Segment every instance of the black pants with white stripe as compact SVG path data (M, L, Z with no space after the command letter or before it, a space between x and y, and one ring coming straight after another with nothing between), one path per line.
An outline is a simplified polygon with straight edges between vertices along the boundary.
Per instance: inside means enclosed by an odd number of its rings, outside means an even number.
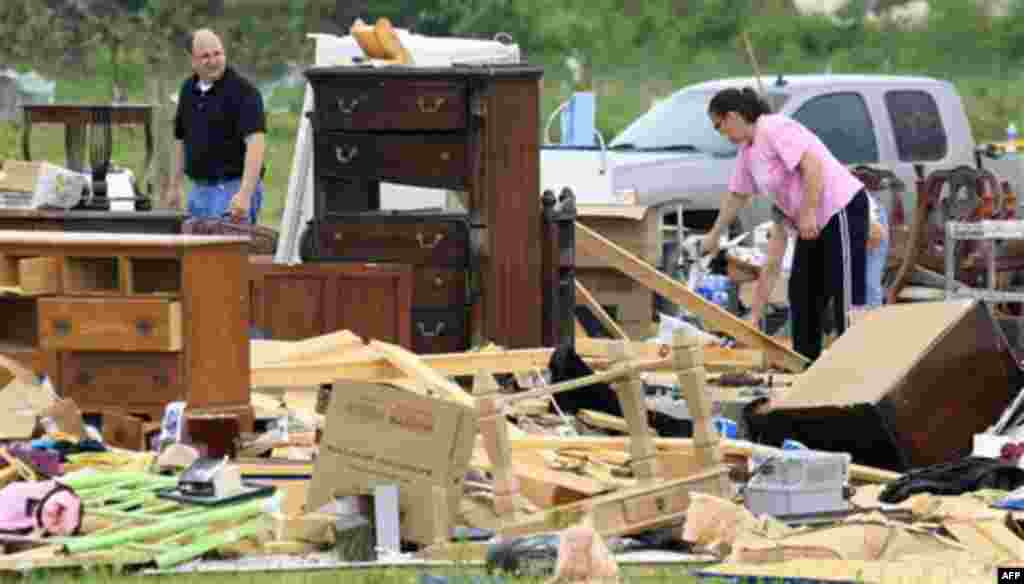
M788 290L789 295L793 346L794 350L813 361L818 358L822 350L824 331L824 316L826 307L832 306L836 336L843 334L848 329L850 306L864 306L866 296L866 246L869 229L869 205L866 192L861 189L846 206L832 217L816 239L810 240L798 238L795 245Z

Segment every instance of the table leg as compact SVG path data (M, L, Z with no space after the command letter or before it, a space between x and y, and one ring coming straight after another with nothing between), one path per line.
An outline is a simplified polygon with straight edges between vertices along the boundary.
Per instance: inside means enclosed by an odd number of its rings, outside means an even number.
M151 170L150 166L152 161L154 148L154 137L151 116L147 116L146 122L144 123L145 139L145 158L142 176L144 180L148 180L147 189L147 195L152 195L153 180L150 174Z
M30 143L32 124L32 118L26 109L23 115L23 131L22 138L23 158L27 161L31 161L31 148Z
M87 172L85 157L86 135L87 126L83 124L69 124L65 125L65 142L66 164L69 169L82 172Z

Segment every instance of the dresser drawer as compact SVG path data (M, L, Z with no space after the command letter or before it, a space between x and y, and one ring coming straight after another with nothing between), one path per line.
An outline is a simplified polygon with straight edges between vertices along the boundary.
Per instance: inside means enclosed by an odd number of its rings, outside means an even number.
M448 135L392 135L332 132L316 134L316 165L318 174L338 177L351 176L389 180L415 186L460 189L464 187L468 164L467 146L464 137Z
M339 214L347 214L378 210L380 206L380 188L379 181L352 177L343 178L326 176L317 176L316 181L315 216L321 218Z
M180 303L166 299L106 298L99 299L54 297L39 299L39 337L42 348L49 350L124 351L180 351L182 346L182 316Z
M415 353L422 354L430 354L460 352L468 350L467 318L468 310L463 306L443 309L415 309L411 310L412 328L412 348Z
M315 113L318 129L332 130L460 130L466 127L467 113L467 86L465 82L441 80L369 80L365 81L323 82L314 83Z
M185 395L181 353L132 353L128 354L115 352L67 352L60 355L62 395L74 399L78 404L93 405L102 404L125 407L136 404L162 404L183 399Z
M440 220L429 217L407 217L381 218L365 215L320 222L311 222L308 227L315 235L315 254L318 259L329 259L370 262L389 262L422 266L426 265L439 266L464 267L469 264L469 225L463 220Z
M458 269L422 266L415 269L413 276L413 306L420 307L447 307L466 304L467 276L466 271Z

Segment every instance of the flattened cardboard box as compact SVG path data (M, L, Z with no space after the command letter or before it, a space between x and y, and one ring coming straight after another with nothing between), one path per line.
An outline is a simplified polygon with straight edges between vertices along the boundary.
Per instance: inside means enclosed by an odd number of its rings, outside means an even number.
M339 496L369 494L376 485L396 484L399 490L400 527L403 540L425 544L433 543L435 504L432 497L432 487L441 486L447 494L449 521L453 520L462 496L462 482L468 466L478 425L476 411L452 402L425 397L387 385L343 381L334 384L326 418L326 423L306 501L306 510L315 511Z

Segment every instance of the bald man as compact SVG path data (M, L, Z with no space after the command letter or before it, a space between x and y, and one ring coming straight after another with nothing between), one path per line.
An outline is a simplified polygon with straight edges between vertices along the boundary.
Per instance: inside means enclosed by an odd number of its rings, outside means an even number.
M263 195L262 175L265 149L266 118L261 94L257 88L228 65L224 48L220 39L212 30L202 29L194 32L190 43L193 75L186 79L180 90L175 121L175 163L170 186L173 197L181 197L184 175L188 176L192 185L187 197L187 211L190 216L200 218L229 218L238 222L257 223Z

